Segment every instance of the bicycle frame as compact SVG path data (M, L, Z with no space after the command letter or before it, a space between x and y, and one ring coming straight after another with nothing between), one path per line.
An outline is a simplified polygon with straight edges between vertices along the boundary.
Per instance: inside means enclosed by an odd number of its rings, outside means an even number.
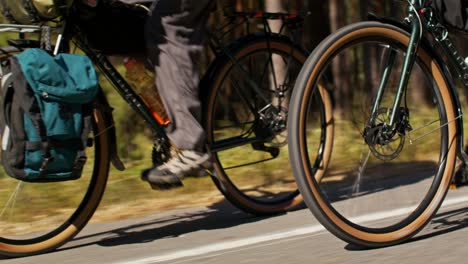
M406 19L411 25L411 35L404 62L396 96L393 106L389 124L384 125L384 133L391 134L394 130L397 114L400 105L409 80L410 74L415 62L416 54L422 35L422 24L419 12L422 6L421 0L412 0L408 9L408 14ZM377 98L373 108L371 119L368 125L371 125L375 123L376 114L378 110L390 73L394 63L395 52L391 49L385 68L382 81L379 89Z

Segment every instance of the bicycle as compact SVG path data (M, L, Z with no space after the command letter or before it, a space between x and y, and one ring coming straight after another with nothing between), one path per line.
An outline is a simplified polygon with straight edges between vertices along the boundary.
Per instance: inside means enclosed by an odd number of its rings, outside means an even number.
M204 106L204 125L208 135L208 146L213 155L214 170L211 174L214 183L230 202L242 210L255 215L269 215L282 213L297 207L302 201L293 178L288 179L288 169L281 171L281 175L256 176L267 166L288 167L285 145L286 122L289 97L296 77L308 53L288 37L272 32L268 25L270 19L283 20L282 30L297 30L303 19L302 14L245 12L232 12L225 14L228 22L216 30L209 30L210 45L215 57L201 83ZM60 183L29 184L6 177L2 178L2 185L0 221L2 227L0 238L0 255L13 256L24 256L51 251L73 238L87 223L96 209L104 192L111 162L118 170L123 170L124 166L117 153L117 140L111 107L102 91L94 104L94 123L88 155L89 159L80 180ZM110 62L106 55L113 55L118 51L95 48L73 15L77 13L72 10L64 14L57 27L21 25L0 25L3 31L19 32L19 39L9 40L11 47L2 48L0 58L2 70L8 70L8 57L27 48L48 46L58 52L70 52L70 42L90 57L100 71L110 82L123 99L144 119L154 135L153 161L155 165L164 162L170 155L170 142L164 131L164 126L158 123L151 111L124 78ZM330 99L326 93L316 98L318 116L316 133L323 141L318 151L325 154L320 161L325 171L327 156L331 148L326 139L331 137L332 126L328 124ZM249 34L225 45L224 38L240 26L249 25L253 19L259 20L263 26L262 32ZM142 0L131 7L144 15L151 1ZM49 36L51 31L57 31L59 38L54 48L43 35ZM274 60L283 63L283 78L277 77ZM24 33L41 33L41 41L30 40ZM242 160L233 164L231 155L243 156ZM31 220L29 212L34 212L35 216Z
M462 167L466 167L468 159L463 147L463 128L461 107L454 81L455 76L468 88L468 67L449 36L448 28L428 1L407 0L408 6L405 19L401 20L369 14L369 21L352 24L333 33L317 47L307 60L297 80L291 101L288 125L289 148L293 169L301 194L314 216L333 234L346 242L363 247L382 247L396 244L411 238L427 224L443 202L451 183L457 158L461 160ZM313 178L317 170L314 158L319 156L313 148L318 141L306 131L314 114L308 111L318 85L325 87L337 100L332 113L335 124L335 132L333 154L329 162L329 168L320 180ZM345 95L341 101L335 95Z

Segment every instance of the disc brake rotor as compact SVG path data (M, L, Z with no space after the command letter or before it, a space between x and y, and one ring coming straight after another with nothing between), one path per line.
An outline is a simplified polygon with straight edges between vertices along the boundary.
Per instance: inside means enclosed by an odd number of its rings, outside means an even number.
M370 150L374 156L383 161L390 161L396 158L401 152L404 146L405 142L405 136L398 133L394 133L391 137L383 137L383 132L384 124L388 124L390 121L389 113L391 112L391 109L385 108L380 108L375 119L376 125L370 129L370 133L372 133L373 138L372 142L367 142Z

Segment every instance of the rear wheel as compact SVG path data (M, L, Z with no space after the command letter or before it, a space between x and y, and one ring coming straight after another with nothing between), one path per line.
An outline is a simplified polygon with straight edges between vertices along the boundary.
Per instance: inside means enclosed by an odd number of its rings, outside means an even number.
M393 26L376 22L363 22L346 27L336 32L321 44L308 59L298 79L293 97L289 125L290 154L298 184L307 204L315 216L328 230L347 242L368 247L377 247L395 244L411 237L429 221L442 203L450 184L456 157L457 141L457 118L448 84L438 60L424 46L420 47L401 105L393 111L397 88L410 37L408 32ZM317 170L314 165L316 139L306 132L313 114L310 110L318 83L337 95L341 95L333 112L336 130L333 153L326 174L319 180L314 176ZM391 112L395 112L395 127L389 127ZM387 72L389 77L384 90L379 88ZM382 100L377 100L379 93Z
M95 108L94 113L93 131L89 136L94 137L93 146L87 150L88 159L81 178L73 181L52 183L27 183L8 177L1 167L0 176L0 255L11 256L24 256L42 253L53 250L71 239L84 227L95 211L100 201L105 188L109 169L108 137L102 112ZM7 60L12 54L20 52L16 49L10 47L0 49L0 61L4 70L9 66Z
M212 151L215 171L213 177L218 188L230 202L246 212L258 215L266 215L282 213L295 208L303 202L302 198L299 194L288 159L287 120L289 112L289 102L296 78L306 58L306 53L287 38L276 35L247 37L228 51L232 58L222 57L215 62L216 70L211 81L205 111L205 127L208 134L209 147ZM321 90L322 94L314 99L316 104L313 110L317 113L314 127L310 130L321 142L316 151L322 155L315 161L325 170L331 149L331 140L333 136L333 124L331 116L331 101L326 90Z

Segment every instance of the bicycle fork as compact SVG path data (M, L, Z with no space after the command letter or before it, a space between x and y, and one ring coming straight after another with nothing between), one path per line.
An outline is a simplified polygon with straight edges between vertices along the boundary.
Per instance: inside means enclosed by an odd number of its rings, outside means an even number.
M391 110L389 123L384 125L382 130L384 134L389 134L393 133L396 123L400 121L401 111L400 106L408 84L411 72L415 63L416 55L421 39L421 23L414 13L413 11L407 18L410 22L412 27L412 31L405 57L404 63L402 69L402 74L400 78L396 95L394 100L393 107ZM380 85L378 91L377 96L372 109L372 113L369 121L368 126L374 126L378 115L379 107L386 89L390 75L395 64L396 51L389 46L389 52L385 59L385 65Z
M410 22L412 28L411 35L406 52L401 75L398 85L397 91L389 117L389 124L383 124L381 131L383 137L392 137L402 121L402 110L401 106L403 98L406 92L411 72L416 60L416 56L422 37L422 26L416 9L410 7L410 14L406 20ZM376 121L378 118L380 106L391 74L394 66L397 53L395 49L389 46L389 50L384 59L384 68L380 84L377 93L377 95L372 107L372 112L367 125L366 130L371 129L376 126ZM463 147L463 132L458 137L459 146L457 150L457 155L461 161L461 164L457 165L455 176L452 181L456 186L468 183L468 155ZM462 118L461 111L460 114L452 120L414 139L409 138L411 145L417 140L424 137L445 126ZM375 142L371 134L365 131L364 136L368 144L376 144L368 139L372 138ZM420 128L413 130L408 122L404 128L414 131L419 130ZM447 47L452 45L441 46L450 51ZM431 125L437 121L427 124L427 126ZM403 115L408 114L406 109Z

